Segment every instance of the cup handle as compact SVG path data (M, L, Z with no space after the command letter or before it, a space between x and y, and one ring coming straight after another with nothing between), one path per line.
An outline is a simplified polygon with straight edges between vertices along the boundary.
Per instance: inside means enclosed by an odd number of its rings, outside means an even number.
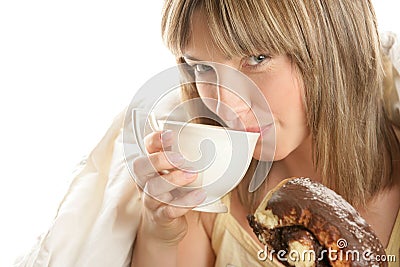
M145 123L141 123L140 113L144 113L144 110L140 109L132 109L132 124L133 132L136 142L140 149L142 154L145 155L147 154L143 139L142 132L144 132ZM227 207L220 199L210 204L205 206L192 208L196 211L215 213L225 213L229 211ZM153 131L157 131L159 127L155 118L154 114L150 114L150 118L149 122L151 127Z
M144 129L145 123L141 123L140 121L140 117L139 113L142 112L143 114L143 110L139 109L132 109L132 123L133 133L136 140L136 144L138 145L140 149L142 154L145 155L147 154L142 134L143 131L144 133Z

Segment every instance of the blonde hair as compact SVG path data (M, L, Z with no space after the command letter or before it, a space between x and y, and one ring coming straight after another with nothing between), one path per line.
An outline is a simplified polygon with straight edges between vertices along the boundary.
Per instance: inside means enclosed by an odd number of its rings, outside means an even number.
M263 54L267 52L273 55L288 55L304 81L306 115L313 142L313 158L315 166L321 174L323 183L343 196L353 205L363 205L380 191L392 185L392 161L400 149L399 143L384 110L382 86L384 74L382 64L380 45L376 24L376 19L371 1L367 0L231 0L166 0L163 11L162 28L163 39L180 63L191 34L191 19L195 11L200 11L209 27L215 44L228 56L245 56ZM254 196L245 197L249 176L246 182L240 185L241 199L248 208L254 202ZM199 97L193 84L184 89L186 98Z

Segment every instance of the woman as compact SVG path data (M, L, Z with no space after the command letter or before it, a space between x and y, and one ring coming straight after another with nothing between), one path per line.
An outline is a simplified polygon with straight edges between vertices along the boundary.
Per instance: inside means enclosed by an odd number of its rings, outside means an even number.
M400 132L391 122L383 105L383 85L384 73L375 16L371 2L364 0L340 0L336 1L312 0L248 0L242 1L216 0L166 0L164 8L162 27L165 41L180 63L185 63L192 67L196 77L200 77L213 69L203 61L225 64L242 72L255 82L269 103L275 121L276 133L276 150L273 165L264 184L254 193L247 192L251 170L238 187L224 199L231 208L228 214L212 214L200 213L162 203L144 194L144 207L133 253L132 266L255 266L265 264L257 260L258 243L246 221L246 215L253 212L268 191L285 178L293 176L305 176L322 183L334 190L354 206L373 228L389 254L399 253L399 236L392 231L399 216L400 190ZM146 137L146 146L154 166L158 171L171 170L165 178L179 185L186 185L197 177L177 170L166 160L162 147L171 144L172 140L168 133L155 132ZM219 87L219 100L236 112L236 117L232 118L208 105L229 127L238 119L249 128L256 126L255 118L241 99ZM193 85L184 98L216 98L216 93L199 85ZM167 200L170 196L168 190L152 192L157 186L157 179L146 179L148 193ZM199 190L188 194L184 199L194 205L203 202L205 193ZM262 159L262 142L258 141L253 160Z

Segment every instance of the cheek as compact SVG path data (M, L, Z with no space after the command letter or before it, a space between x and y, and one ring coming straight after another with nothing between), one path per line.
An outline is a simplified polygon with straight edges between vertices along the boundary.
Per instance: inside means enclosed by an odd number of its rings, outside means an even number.
M265 75L265 77L255 77L253 80L257 85L266 99L273 114L274 118L277 122L286 124L293 120L299 122L304 123L304 120L299 118L305 117L304 100L304 92L301 80L295 77L292 71L288 70L276 73L269 75Z
M304 105L304 92L303 87L300 81L291 75L280 74L268 79L256 81L260 89L267 100L274 118L276 131L275 142L276 142L275 155L274 160L280 160L284 158L297 148L306 138L308 135L307 123ZM266 148L264 144L262 149Z

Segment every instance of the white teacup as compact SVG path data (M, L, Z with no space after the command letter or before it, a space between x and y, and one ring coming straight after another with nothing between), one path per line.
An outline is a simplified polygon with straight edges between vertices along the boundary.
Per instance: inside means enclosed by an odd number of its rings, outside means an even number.
M223 206L217 201L223 196L237 186L244 176L250 164L259 135L258 133L239 131L227 129L222 127L173 121L159 121L159 124L163 130L171 130L174 135L174 143L170 150L179 153L185 158L185 164L179 168L187 171L199 173L196 181L187 186L183 187L182 190L190 190L201 187L207 192L207 197L205 201L195 209L212 212L221 212L226 211L226 207Z

